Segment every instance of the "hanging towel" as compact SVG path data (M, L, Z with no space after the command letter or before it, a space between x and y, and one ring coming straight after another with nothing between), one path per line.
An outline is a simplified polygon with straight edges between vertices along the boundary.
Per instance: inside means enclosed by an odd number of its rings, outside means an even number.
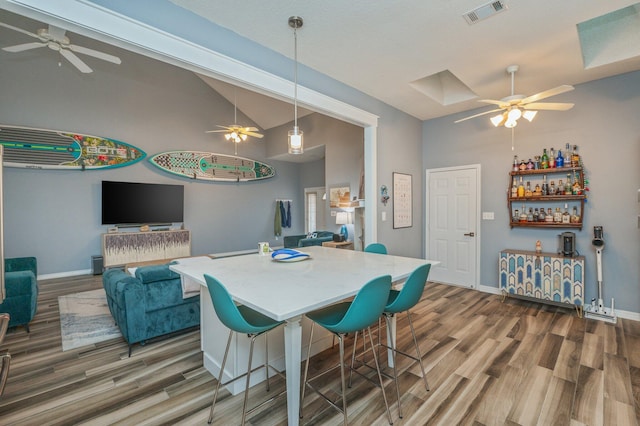
M281 220L281 225L282 227L286 227L286 212L285 208L284 203L283 201L279 201L280 214Z
M282 232L282 226L281 215L280 202L276 202L275 216L274 221L274 234L276 237L281 236Z
M289 201L287 201L287 209L286 226L287 228L291 228L291 202Z

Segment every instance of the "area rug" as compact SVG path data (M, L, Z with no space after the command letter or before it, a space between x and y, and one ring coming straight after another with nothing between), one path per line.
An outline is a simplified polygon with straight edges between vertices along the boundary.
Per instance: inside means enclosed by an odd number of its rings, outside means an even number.
M106 295L103 289L88 291L58 297L63 351L67 351L73 349L120 337L121 334L111 315L107 304Z

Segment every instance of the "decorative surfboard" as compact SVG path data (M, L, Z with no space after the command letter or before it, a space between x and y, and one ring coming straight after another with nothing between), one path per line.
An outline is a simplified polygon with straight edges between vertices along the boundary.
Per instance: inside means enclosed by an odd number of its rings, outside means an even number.
M10 167L41 169L84 170L114 168L131 165L145 158L146 153L137 147L116 140L64 131L50 130L4 125L0 125L0 143L4 148L4 165Z
M217 181L251 181L275 177L275 169L267 164L246 158L200 151L169 151L154 155L148 160L153 164L163 170L177 175L194 179Z

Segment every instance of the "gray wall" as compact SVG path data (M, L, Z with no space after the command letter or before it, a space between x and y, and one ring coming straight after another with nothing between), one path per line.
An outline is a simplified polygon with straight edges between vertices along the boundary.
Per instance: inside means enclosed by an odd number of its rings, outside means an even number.
M425 169L478 163L482 165L482 211L495 211L495 221L481 221L481 285L498 287L497 259L499 250L507 248L533 251L536 240L541 240L545 251L556 251L558 246L558 234L564 230L523 228L510 229L506 201L506 191L509 185L508 173L515 153L526 160L540 154L543 148L564 148L565 143L577 144L585 166L590 189L586 206L583 231L576 230L578 251L586 257L585 270L586 287L585 302L597 296L595 256L591 243L594 225L604 225L605 249L603 253L604 295L606 305L610 305L611 296L616 299L616 308L636 313L640 312L640 294L638 287L640 272L640 232L638 228L640 173L638 165L640 158L640 71L579 85L571 92L553 98L553 102L575 102L575 108L565 112L541 111L531 124L523 120L515 129L515 151L511 152L511 134L507 128L494 128L485 116L454 125L455 120L482 110L426 121L423 126L423 165Z

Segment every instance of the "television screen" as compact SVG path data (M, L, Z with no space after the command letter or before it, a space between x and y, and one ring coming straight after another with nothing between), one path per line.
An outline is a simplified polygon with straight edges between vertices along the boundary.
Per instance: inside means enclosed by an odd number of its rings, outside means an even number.
M178 222L183 222L184 188L182 185L155 184L107 181L102 181L102 225L132 225L155 224L166 224Z

